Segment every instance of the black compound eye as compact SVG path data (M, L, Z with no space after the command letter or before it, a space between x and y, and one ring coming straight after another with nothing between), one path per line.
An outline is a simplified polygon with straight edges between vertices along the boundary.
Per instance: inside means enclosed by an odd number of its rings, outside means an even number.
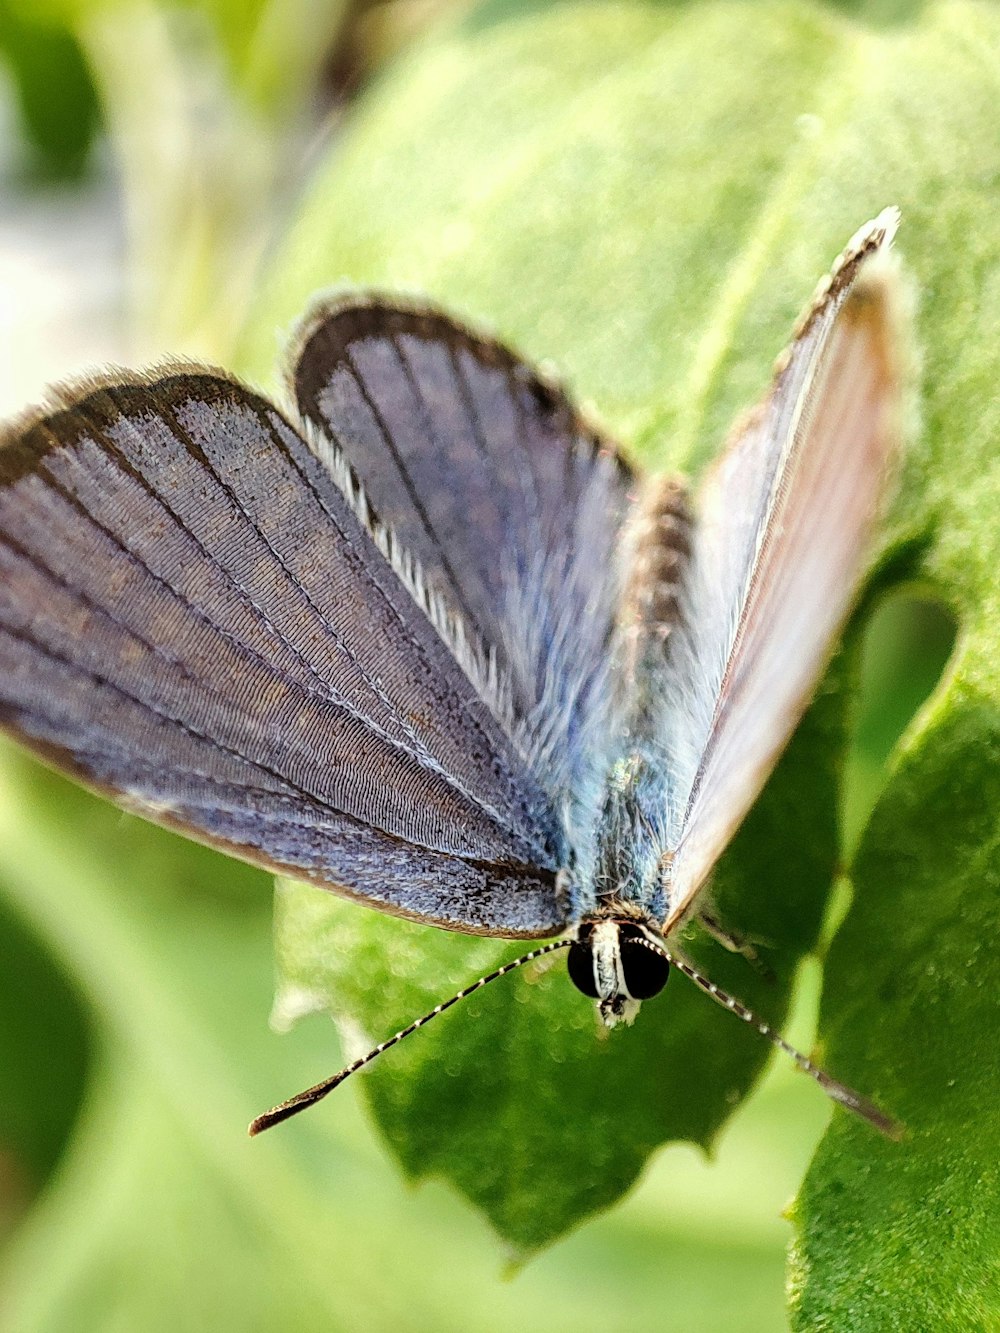
M593 958L593 954L589 944L575 942L569 947L567 963L568 972L571 980L578 990L590 998L597 999L598 993L595 982Z
M663 989L669 976L670 964L666 958L635 941L622 938L621 945L622 972L628 993L634 1000L645 1000L653 997Z

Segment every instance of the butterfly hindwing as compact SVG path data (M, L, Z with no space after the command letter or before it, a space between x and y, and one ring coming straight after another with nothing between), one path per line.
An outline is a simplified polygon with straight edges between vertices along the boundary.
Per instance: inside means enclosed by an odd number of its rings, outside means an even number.
M154 379L124 377L73 396L60 410L11 429L0 449L0 722L20 740L129 807L261 864L327 884L381 908L480 933L541 936L563 924L553 885L562 838L547 800L467 674L296 430L271 404L227 377L193 368Z
M479 640L493 651L509 691L512 717L506 721L539 778L554 795L574 786L587 750L602 742L610 640L615 618L617 544L635 486L632 472L611 446L586 425L564 394L495 340L472 332L440 311L374 295L351 295L320 304L302 326L293 388L300 412L340 449L356 472L375 511Z
M666 689L668 725L675 727L676 781L683 794L682 817L673 843L667 931L683 918L719 855L755 799L806 706L854 598L888 482L899 423L899 379L895 356L894 277L886 256L898 217L889 209L856 236L803 319L794 342L779 365L770 395L741 425L701 488L683 620L671 642Z

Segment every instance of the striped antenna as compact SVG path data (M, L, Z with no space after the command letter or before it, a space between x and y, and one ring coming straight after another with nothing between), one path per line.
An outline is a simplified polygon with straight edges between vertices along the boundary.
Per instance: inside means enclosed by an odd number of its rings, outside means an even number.
M814 1079L831 1098L865 1120L882 1133L893 1140L900 1140L906 1131L904 1126L879 1108L876 1104L830 1075L789 1043L765 1021L686 962L664 947L655 944L647 938L639 938L634 941L662 956L720 1005L734 1014L794 1061L798 1068Z
M428 1013L413 1022L331 1077L281 1103L253 1120L248 1129L250 1136L255 1136L318 1102L350 1076L364 1067L385 1051L424 1026L437 1016L476 991L530 962L572 944L572 938L563 938L533 950L487 974L438 1005Z

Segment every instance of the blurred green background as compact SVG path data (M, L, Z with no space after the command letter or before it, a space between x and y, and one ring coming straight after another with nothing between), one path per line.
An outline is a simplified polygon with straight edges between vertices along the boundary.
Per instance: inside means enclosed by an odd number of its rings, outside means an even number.
M911 85L927 96L921 61L938 74L959 128L940 122L942 145L966 139L951 94L972 85L948 66L958 43L992 87L985 6L707 5L704 32L688 22L687 6L399 3L348 5L341 0L207 0L170 6L147 0L0 0L0 412L8 416L40 396L46 383L111 359L132 364L181 353L232 365L264 383L295 312L313 287L358 276L424 286L515 334L537 356L552 354L631 446L653 459L705 459L733 407L758 393L795 309L852 229L883 204L899 201L911 222L900 243L928 254L960 230L946 203L957 196L972 229L1000 179L997 143L977 140L967 161L900 132L884 167L861 86L874 79L885 116L901 115ZM408 1187L353 1089L330 1100L296 1133L249 1143L243 1126L268 1103L336 1067L340 1048L329 1019L314 1015L283 1036L268 1029L274 974L270 880L123 815L41 771L5 743L0 778L0 1323L13 1330L388 1329L779 1329L787 1325L785 1217L831 1114L817 1088L776 1064L728 1123L711 1160L688 1143L662 1148L626 1198L517 1270L486 1221L440 1181ZM914 494L944 506L931 464L906 476L880 583L850 635L846 675L858 673L840 801L842 862L846 866L893 771L900 736L913 756L941 698L920 714L951 655L964 600L922 551L931 527ZM628 225L655 251L707 234L698 212L709 177L727 199L709 272L748 234L747 268L725 270L723 292L776 291L758 349L736 357L728 348L753 339L753 314L722 320L706 343L696 296L657 288L660 273L608 261L639 250L572 247L561 229L572 198L590 226L617 228L626 184L635 204ZM792 264L768 263L766 218L792 219L804 199L804 217L830 213L821 244L803 225ZM788 1036L809 1049L815 1029L822 966L814 956L802 964ZM799 1312L801 1327L915 1328L911 1314L856 1304L842 1323ZM781 144L819 141L839 133L837 153L813 152L787 173ZM851 900L843 880L829 905L821 953ZM988 1326L977 1297L947 1327ZM598 172L571 166L570 145L594 150ZM860 161L871 152L877 161L832 180L830 161ZM920 270L928 310L950 291ZM690 121L662 119L662 98L690 108ZM629 1135L629 1090L608 1089ZM976 273L980 291L996 291L988 253ZM931 439L941 425L931 401L920 418ZM564 332L578 318L593 330L574 345ZM667 321L692 308L687 341ZM733 369L731 391L714 387L719 364ZM943 207L950 230L934 235L933 207ZM996 1182L978 1162L987 1207Z

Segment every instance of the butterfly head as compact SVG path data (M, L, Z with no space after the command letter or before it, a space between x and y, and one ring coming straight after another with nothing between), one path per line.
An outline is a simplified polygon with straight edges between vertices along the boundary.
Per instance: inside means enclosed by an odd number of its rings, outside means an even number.
M586 921L580 924L576 940L569 947L568 969L571 980L582 993L597 1001L598 1012L605 1025L610 1028L621 1022L631 1025L643 1000L651 998L662 990L668 979L670 964L653 932L642 922L609 917Z

